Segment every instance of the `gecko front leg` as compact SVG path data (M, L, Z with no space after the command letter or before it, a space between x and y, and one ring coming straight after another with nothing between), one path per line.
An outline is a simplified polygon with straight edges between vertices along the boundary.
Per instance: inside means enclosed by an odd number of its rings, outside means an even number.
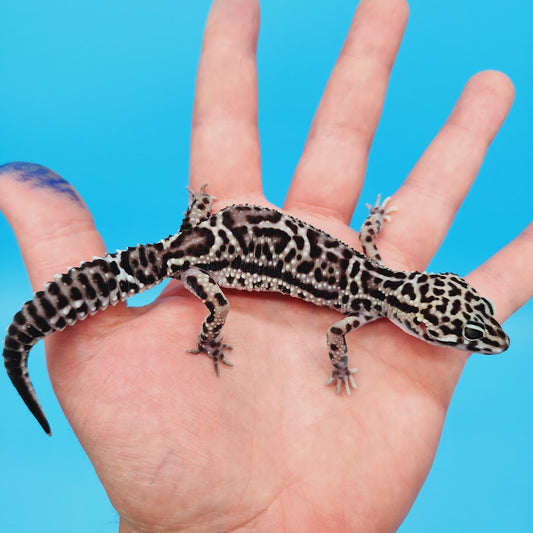
M390 214L398 210L395 206L387 207L391 198L388 197L380 203L380 195L377 195L376 205L365 204L369 210L369 214L362 226L360 232L359 237L365 256L383 265L382 260L376 245L377 236L381 229L384 221L390 222L391 219Z
M234 366L224 356L224 349L232 350L231 346L221 342L223 336L221 330L225 323L227 315L229 311L229 303L219 286L207 272L195 267L191 267L183 272L180 276L181 281L186 288L196 296L200 298L209 311L209 315L204 320L202 324L202 329L198 338L198 344L196 349L186 350L191 353L205 353L213 360L214 366L217 376L219 375L218 361L230 366Z
M342 384L344 384L347 394L350 394L350 386L355 389L356 385L352 375L357 372L357 368L348 368L348 355L345 335L364 324L376 319L380 317L370 317L359 314L347 316L334 324L328 329L327 336L327 343L331 362L333 366L332 376L327 380L326 386L336 382L336 393L340 393Z

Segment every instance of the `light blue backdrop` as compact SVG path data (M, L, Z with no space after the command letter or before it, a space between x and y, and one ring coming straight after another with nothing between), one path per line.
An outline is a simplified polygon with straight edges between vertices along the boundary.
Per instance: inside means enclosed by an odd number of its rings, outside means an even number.
M145 0L76 2L56 0L3 0L0 6L0 163L17 160L32 161L47 165L71 181L89 205L110 250L160 238L176 229L185 206L190 126L195 73L209 1ZM432 268L467 273L523 229L532 217L533 121L532 1L509 1L504 8L498 0L450 0L443 2L412 0L410 21L393 75L383 117L374 142L363 199L373 199L378 191L393 193L442 123L467 79L480 69L497 68L512 76L517 92L515 104ZM533 306L530 302L505 325L513 341L510 350L500 357L472 357L454 396L434 468L400 532L533 531L533 359L531 345ZM0 532L117 532L118 521L90 465L62 416L46 376L42 343L31 354L31 372L55 431L52 439L46 438L14 392L3 371L0 375ZM264 0L262 8L262 28L259 44L260 121L265 189L270 200L281 204L312 116L357 4L356 0ZM4 218L0 220L1 261L0 324L7 327L12 315L31 292L14 237ZM365 212L359 207L354 216L354 228L360 224Z

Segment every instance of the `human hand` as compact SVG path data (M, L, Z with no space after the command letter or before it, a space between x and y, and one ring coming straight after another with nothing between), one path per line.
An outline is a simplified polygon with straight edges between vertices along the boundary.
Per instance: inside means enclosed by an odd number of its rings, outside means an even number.
M340 398L321 385L331 372L325 344L325 331L339 315L279 295L230 292L231 313L224 333L234 348L234 370L224 369L220 380L213 377L210 360L182 353L194 344L206 308L172 282L154 304L143 308L115 307L46 340L51 380L64 409L121 518L121 531L198 529L211 531L244 528L263 530L391 530L405 516L430 468L449 401L467 356L462 352L434 348L406 335L384 320L368 325L347 339L352 362L360 369L357 392L350 398ZM402 0L363 1L319 109L284 208L357 248L357 235L347 226L362 184L369 146L379 117L389 73L407 17L407 7ZM258 26L257 4L249 0L216 0L208 24L199 72L194 116L191 161L191 184L196 191L205 180L218 199L216 208L233 202L266 203L261 192L259 147L256 120L255 42ZM496 73L484 73L471 79L447 123L393 199L400 210L378 241L386 265L403 269L423 269L438 246L513 98L509 80ZM35 289L67 267L106 251L87 211L79 201L22 183L14 172L0 180L2 208L15 228ZM501 320L530 298L533 287L524 287L526 263L512 261L519 247L522 258L533 256L531 228L469 278L474 286L494 300Z

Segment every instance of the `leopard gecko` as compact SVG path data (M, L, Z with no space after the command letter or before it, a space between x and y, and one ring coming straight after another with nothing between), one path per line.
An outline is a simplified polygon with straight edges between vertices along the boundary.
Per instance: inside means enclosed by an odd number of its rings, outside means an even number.
M321 306L336 309L345 316L327 329L327 343L333 370L327 384L334 383L338 393L343 386L348 394L356 385L349 367L345 334L384 316L405 331L431 344L488 354L500 353L508 348L510 340L494 317L495 310L491 301L481 295L462 278L455 274L397 271L385 267L376 246L376 239L383 223L394 209L387 207L388 199L369 207L370 214L363 224L359 235L363 254L324 232L292 216L270 208L246 204L229 206L211 215L213 197L205 192L205 184L197 195L190 190L190 201L180 231L154 244L140 245L93 259L56 276L16 313L5 337L3 356L8 375L21 397L47 434L51 434L50 427L38 400L29 376L27 362L29 351L38 340L144 291L168 278L176 278L204 303L209 312L203 322L194 352L205 352L212 360L218 376L219 362L231 365L223 351L232 347L222 343L222 331L230 306L221 288L231 288L252 291L275 291Z

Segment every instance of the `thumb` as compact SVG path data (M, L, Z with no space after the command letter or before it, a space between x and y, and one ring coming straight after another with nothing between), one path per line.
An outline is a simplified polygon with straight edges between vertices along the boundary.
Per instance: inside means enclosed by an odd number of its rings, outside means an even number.
M49 281L54 275L65 271L71 266L78 265L80 261L94 255L104 255L105 247L101 237L96 229L91 215L82 199L72 186L63 178L48 168L30 163L10 163L0 167L0 207L14 231L34 290L40 290L44 282Z
M0 207L14 231L20 246L33 289L37 291L43 288L44 282L53 280L55 275L66 272L69 267L79 265L80 261L105 252L104 244L94 225L92 217L82 199L69 183L51 170L39 165L28 163L10 163L0 167ZM45 431L49 432L49 427L35 395L27 373L26 360L31 345L24 352L20 350L21 342L28 344L31 339L22 340L20 336L16 340L7 336L4 353L19 354L18 358L5 359L6 368L15 386L30 409L39 420ZM55 335L46 343L54 357L48 358L51 377L57 381L69 382L77 365L73 360L71 350L56 350L67 336ZM89 327L99 327L93 320ZM44 334L40 333L32 344ZM29 337L23 332L24 338Z

